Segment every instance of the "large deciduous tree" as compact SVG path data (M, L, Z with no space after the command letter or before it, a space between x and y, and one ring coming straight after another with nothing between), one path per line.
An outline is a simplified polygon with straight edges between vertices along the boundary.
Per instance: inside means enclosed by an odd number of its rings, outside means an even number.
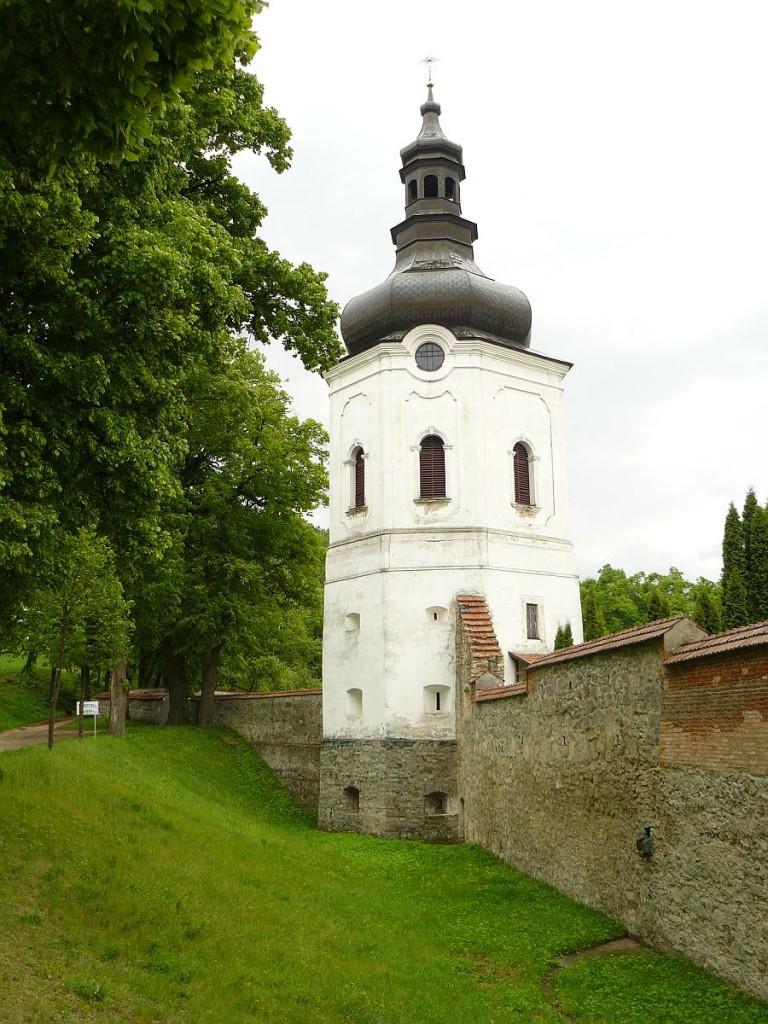
M259 652L261 610L266 606L292 606L310 600L321 576L322 546L313 528L301 517L322 502L327 481L324 463L325 431L312 420L302 422L289 414L287 397L275 376L267 372L259 355L239 345L217 375L195 372L189 381L188 451L179 473L183 494L180 517L183 540L180 568L180 609L173 635L165 639L165 649L183 653L201 667L201 698L198 713L199 724L209 724L218 668L225 649L243 661Z
M231 172L231 156L243 149L262 151L277 172L289 166L289 130L276 112L263 106L261 84L243 67L257 45L249 25L259 1L118 0L112 5L83 0L60 6L11 0L0 9L0 53L4 61L4 90L0 100L0 629L11 624L39 586L41 573L54 557L59 536L92 524L115 552L117 570L146 635L146 607L163 603L164 615L183 614L178 578L190 565L189 488L183 477L192 449L189 407L207 378L214 390L233 372L233 336L247 332L260 344L276 339L314 370L327 368L341 355L334 329L337 309L327 298L323 275L280 259L258 236L265 207ZM250 574L270 579L274 593L293 582L260 562L266 547L252 548ZM288 487L283 508L299 512L307 503L283 475L277 485ZM177 647L170 646L165 661L179 669ZM205 501L217 491L211 480Z
M254 14L265 6L262 0L117 0L70 0L65 5L43 0L5 0L0 9L0 62L3 68L3 88L0 92L0 125L11 125L18 139L29 146L29 137L39 137L36 154L43 167L76 161L82 153L105 161L135 157L145 139L152 136L155 121L172 105L181 102L196 73L208 68L228 65L234 55L245 62L254 55L258 43L250 25Z

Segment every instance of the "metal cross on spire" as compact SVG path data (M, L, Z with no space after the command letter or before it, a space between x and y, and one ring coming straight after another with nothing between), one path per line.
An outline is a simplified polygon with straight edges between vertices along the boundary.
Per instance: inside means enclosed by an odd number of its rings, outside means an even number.
M436 57L430 52L425 58L419 62L427 64L428 68L428 78L427 87L433 87L432 72L432 65L440 59Z

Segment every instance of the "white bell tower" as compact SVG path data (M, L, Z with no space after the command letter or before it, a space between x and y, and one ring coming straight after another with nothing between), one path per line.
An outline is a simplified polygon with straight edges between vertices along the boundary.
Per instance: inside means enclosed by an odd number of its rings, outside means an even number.
M524 293L486 277L473 261L477 226L461 217L462 149L444 136L430 86L419 137L401 151L406 218L391 231L397 254L394 271L384 283L349 302L340 323L349 355L327 374L330 391L330 534L326 578L323 671L324 734L320 790L320 825L332 829L352 829L383 835L432 839L457 838L459 825L455 780L455 599L460 593L485 596L503 652L542 653L551 650L558 625L570 621L576 642L582 638L579 591L567 522L562 382L571 365L530 349L531 309ZM513 682L514 662L506 657L505 682Z

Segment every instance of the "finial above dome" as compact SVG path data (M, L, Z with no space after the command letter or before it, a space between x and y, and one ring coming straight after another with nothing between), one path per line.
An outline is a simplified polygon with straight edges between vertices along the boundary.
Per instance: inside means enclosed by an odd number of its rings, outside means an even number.
M519 290L496 282L484 275L474 261L473 244L477 237L477 225L461 216L460 184L465 178L462 147L446 138L439 123L440 104L434 101L430 58L426 59L430 67L427 101L421 105L422 127L416 139L401 150L402 167L399 173L405 189L405 219L392 229L392 239L396 247L396 265L386 282L351 300L342 312L341 332L350 355L361 352L385 340L398 340L419 324L434 323L446 327L459 337L480 337L508 346L530 346L531 308L526 296Z
M431 83L428 86L428 99L420 106L420 112L423 118L423 123L418 138L445 138L438 119L441 112L441 106L433 97L433 87Z
M432 67L435 62L439 61L439 59L431 53L428 53L426 57L420 62L426 64L428 68L428 75L427 86L430 91L433 84L432 75Z

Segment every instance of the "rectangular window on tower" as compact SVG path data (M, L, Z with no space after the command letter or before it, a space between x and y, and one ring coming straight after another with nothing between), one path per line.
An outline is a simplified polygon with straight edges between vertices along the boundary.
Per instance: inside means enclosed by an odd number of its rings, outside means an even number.
M526 607L526 634L528 639L539 639L538 605L527 602Z

